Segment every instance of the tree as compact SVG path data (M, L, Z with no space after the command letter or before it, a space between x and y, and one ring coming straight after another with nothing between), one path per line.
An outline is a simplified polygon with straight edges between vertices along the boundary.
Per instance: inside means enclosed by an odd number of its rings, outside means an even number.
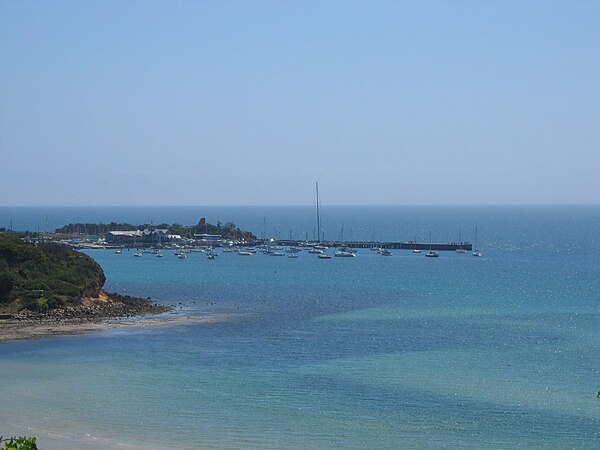
M14 276L7 271L6 272L2 271L0 274L0 304L8 302L15 282Z

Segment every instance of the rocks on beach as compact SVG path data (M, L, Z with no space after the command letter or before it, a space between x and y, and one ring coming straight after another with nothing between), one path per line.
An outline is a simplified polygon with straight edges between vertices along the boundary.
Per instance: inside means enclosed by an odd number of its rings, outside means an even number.
M139 298L112 293L107 293L102 300L93 300L85 304L54 309L44 313L25 310L14 314L3 314L0 318L0 340L7 340L27 338L58 334L68 334L95 329L97 325L110 319L119 319L158 314L170 311L171 307L160 305L148 299Z
M149 299L145 299L122 295L115 293L109 293L107 300L93 302L87 305L70 306L56 309L43 313L26 310L12 315L9 319L20 321L54 321L73 320L77 319L90 321L146 315L157 314L169 311L170 307L157 304Z

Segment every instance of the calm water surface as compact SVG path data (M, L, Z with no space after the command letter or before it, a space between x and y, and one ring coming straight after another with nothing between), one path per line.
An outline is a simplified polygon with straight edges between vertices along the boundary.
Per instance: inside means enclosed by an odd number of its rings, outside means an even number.
M39 435L43 448L266 448L289 449L324 448L593 448L600 441L600 358L600 207L341 208L332 208L329 229L337 228L340 221L356 238L425 239L430 229L442 241L457 240L459 226L465 239L471 239L477 221L484 258L475 258L468 254L442 253L438 260L399 250L390 258L362 249L357 257L322 260L302 252L298 259L222 254L213 262L196 253L181 261L167 251L164 258L134 258L132 252L89 251L106 271L108 289L176 305L178 315L230 315L228 320L210 324L139 329L117 328L85 336L71 336L0 344L0 434L15 432ZM282 237L309 231L310 207L244 210L239 217L222 217L260 235L265 221L277 223ZM293 227L305 213L305 225ZM0 219L7 220L6 209L0 208Z

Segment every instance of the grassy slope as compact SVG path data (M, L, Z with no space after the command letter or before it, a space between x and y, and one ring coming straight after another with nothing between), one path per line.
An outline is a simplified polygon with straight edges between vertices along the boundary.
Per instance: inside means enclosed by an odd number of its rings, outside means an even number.
M16 236L0 232L0 310L14 312L25 308L38 311L42 311L66 305L78 305L84 297L97 297L104 283L105 278L101 268L93 259L82 253L53 244L37 245L23 242Z

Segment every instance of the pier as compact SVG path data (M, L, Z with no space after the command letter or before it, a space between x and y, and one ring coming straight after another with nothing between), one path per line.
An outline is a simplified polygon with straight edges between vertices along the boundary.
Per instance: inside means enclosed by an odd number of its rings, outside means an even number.
M440 243L418 242L414 241L396 242L350 241L324 241L318 242L312 241L288 240L277 240L275 241L259 241L258 244L272 244L284 246L306 247L308 246L321 245L331 247L370 248L375 248L409 250L417 250L450 251L463 250L468 251L472 251L472 244L468 242L458 242Z

